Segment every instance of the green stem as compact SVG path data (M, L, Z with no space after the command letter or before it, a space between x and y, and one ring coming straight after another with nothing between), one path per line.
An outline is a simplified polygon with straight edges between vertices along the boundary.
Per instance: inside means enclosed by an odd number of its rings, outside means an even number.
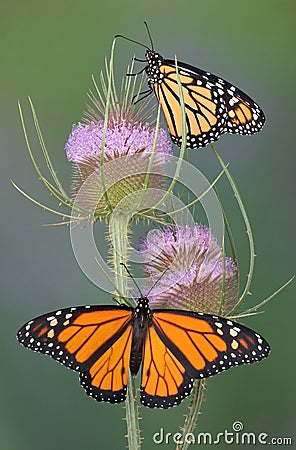
M110 236L115 277L114 283L115 281L116 290L120 292L123 300L128 298L129 294L127 280L127 273L122 263L126 264L127 260L129 225L130 218L128 215L112 213L113 214L109 223L109 232ZM135 382L135 378L129 374L128 380L126 404L126 411L127 433L128 447L131 450L140 450L141 446L141 441L139 423L139 417Z
M109 224L109 231L112 247L112 253L113 263L114 269L115 285L117 289L121 294L124 299L129 297L128 293L127 278L127 274L124 266L120 263L127 264L128 233L129 225L129 217L125 215L113 214L111 217Z
M186 417L184 425L182 428L182 444L177 444L176 450L186 450L190 444L189 439L185 439L190 433L192 434L195 428L197 423L198 415L200 414L201 406L204 396L203 392L205 388L205 380L195 380L192 393L191 402L189 408L189 413Z
M141 440L139 422L139 410L137 400L137 390L135 385L135 381L136 377L129 374L128 384L127 391L127 396L125 404L126 408L127 437L129 450L141 450Z

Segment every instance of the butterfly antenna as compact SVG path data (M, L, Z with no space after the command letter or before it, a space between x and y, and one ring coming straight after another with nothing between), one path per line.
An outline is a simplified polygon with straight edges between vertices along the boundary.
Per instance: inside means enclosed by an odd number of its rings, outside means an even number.
M124 263L120 263L120 265L122 265L125 269L128 274L133 281L138 290L140 294L140 296L142 299L143 295L135 279L132 275L128 268L127 267Z
M167 267L157 280L155 282L152 286L148 292L146 296L149 297L149 295L153 289L156 285L162 278L169 269L169 267Z
M114 36L116 37L114 38L122 38L128 41L132 42L145 48L148 50L151 50L147 46L141 43L140 42L133 39L132 39L120 34L118 34Z
M144 24L146 28L147 32L150 42L151 46L151 50L154 51L154 48L152 39L150 31L148 25L146 21L144 21Z

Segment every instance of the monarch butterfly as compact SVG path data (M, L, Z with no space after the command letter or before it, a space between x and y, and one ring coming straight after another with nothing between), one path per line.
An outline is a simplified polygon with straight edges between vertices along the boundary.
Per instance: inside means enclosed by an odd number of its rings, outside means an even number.
M227 81L211 73L182 62L177 61L177 65L184 102L186 119L187 144L188 148L197 148L206 146L210 142L218 140L223 133L232 133L246 135L255 134L261 130L265 122L265 116L260 107L245 93ZM146 21L145 23L151 45L151 49L145 45L121 35L117 35L142 46L146 48L145 60L134 59L148 64L144 68L148 77L149 90L143 94L154 93L160 105L173 142L181 148L182 140L182 122L181 105L176 64L175 60L163 58L159 53L154 51L151 37Z
M138 300L135 308L120 305L116 306L85 306L68 308L45 314L30 321L18 331L17 338L20 343L32 350L47 354L64 365L80 374L80 383L89 395L97 400L112 403L119 403L125 401L129 368L132 375L136 375L142 363L140 402L150 408L167 408L180 404L182 400L190 394L194 379L200 379L212 376L233 366L256 362L268 356L270 349L269 345L259 334L244 326L224 318L207 314L178 310L160 309L150 310L148 297L141 296Z

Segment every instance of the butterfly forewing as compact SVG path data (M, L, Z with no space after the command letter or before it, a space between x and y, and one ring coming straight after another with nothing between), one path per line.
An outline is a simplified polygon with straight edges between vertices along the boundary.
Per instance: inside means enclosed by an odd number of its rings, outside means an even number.
M93 396L98 400L103 400L112 402L123 401L125 397L125 392L130 356L132 329L131 323L132 315L132 309L127 307L97 306L70 308L57 311L38 317L24 325L17 334L17 338L21 344L28 348L48 355L73 370L80 372L81 383L89 395Z
M193 378L203 378L211 376L228 369L233 366L252 363L260 360L268 356L270 348L264 338L250 329L242 325L227 319L202 313L198 313L176 310L155 310L153 314L153 324L157 333L162 341L175 356L182 365L187 368L187 374Z
M187 141L189 146L201 147L212 141L217 140L224 131L226 118L225 115L225 105L215 88L202 78L197 80L181 68L179 74L181 83L185 109ZM180 146L182 141L182 119L179 87L175 67L171 67L164 65L159 68L160 72L164 75L161 83L155 82L153 86L157 98L160 104L173 141Z
M225 80L215 75L184 63L177 61L177 65L184 103L186 119L187 146L193 148L203 147L209 143L218 140L223 133L233 133L247 135L255 134L261 130L265 122L265 116L260 107L246 94ZM163 58L156 52L147 49L146 57L148 64L146 68L149 84L154 91L157 99L160 104L172 138L173 142L181 146L183 133L182 122L180 92L175 61Z

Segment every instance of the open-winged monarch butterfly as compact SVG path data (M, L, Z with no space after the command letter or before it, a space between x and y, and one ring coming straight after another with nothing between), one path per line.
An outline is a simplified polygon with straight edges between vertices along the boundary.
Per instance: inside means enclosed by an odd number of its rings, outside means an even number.
M119 403L125 400L129 368L132 375L136 375L142 365L140 402L149 408L167 408L180 404L182 400L190 394L194 380L209 377L236 365L252 363L269 356L270 347L264 338L249 328L225 318L212 315L181 310L158 309L150 310L148 297L141 296L137 301L137 306L133 308L121 305L115 306L85 306L68 308L45 314L30 321L18 331L17 338L20 343L32 350L47 354L64 365L80 374L80 382L89 396L101 401Z
M223 133L232 133L246 135L251 135L260 131L265 123L265 116L260 107L245 93L227 81L211 73L182 62L176 61L184 100L186 119L187 147L192 148L204 147L210 142L218 140ZM142 46L146 48L145 60L147 64L144 69L148 77L149 90L145 94L153 91L160 105L173 142L180 147L182 142L182 117L177 73L175 60L163 58L159 53L154 51L152 39L148 27L145 22L151 44L151 48L139 42L121 35L117 35Z

